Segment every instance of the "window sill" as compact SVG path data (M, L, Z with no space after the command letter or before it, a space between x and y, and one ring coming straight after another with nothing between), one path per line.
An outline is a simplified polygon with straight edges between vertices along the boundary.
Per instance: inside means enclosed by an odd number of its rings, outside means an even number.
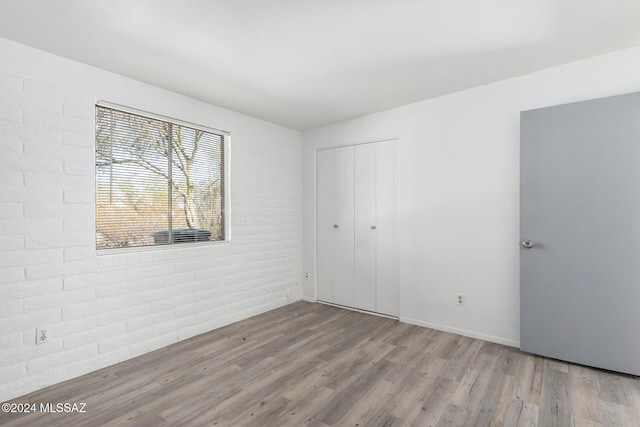
M223 247L230 246L231 241L227 240L222 241L204 242L184 243L165 245L141 246L135 247L104 249L97 249L96 252L97 256L116 255L145 252L153 252L175 250L199 248L204 248Z

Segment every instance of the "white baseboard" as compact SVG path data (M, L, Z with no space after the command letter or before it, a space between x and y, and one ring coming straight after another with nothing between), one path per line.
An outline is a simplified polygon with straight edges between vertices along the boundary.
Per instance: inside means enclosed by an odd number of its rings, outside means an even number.
M403 317L397 318L401 322L413 325L424 327L473 338L504 345L517 348L521 347L519 341L499 337L467 330L429 322ZM334 304L318 301L310 297L305 296L301 296L299 300L314 303L320 303L373 315L377 315L382 317L386 317L395 319L396 317L384 315L372 312L355 309L350 307L346 307Z
M471 331L423 321L405 317L400 317L399 321L409 324L426 327L433 329L456 334L495 343L518 348L520 347L520 342L515 340L508 339Z

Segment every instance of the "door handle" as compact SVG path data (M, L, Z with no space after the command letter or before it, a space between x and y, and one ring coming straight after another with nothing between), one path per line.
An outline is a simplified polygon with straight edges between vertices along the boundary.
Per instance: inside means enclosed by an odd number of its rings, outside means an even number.
M336 225L335 223L333 226L334 229L337 229L338 227L337 223Z
M372 230L376 230L377 227L375 225L371 225L373 226L370 226L371 231Z
M521 243L524 248L529 249L533 248L535 244L532 240L526 240Z

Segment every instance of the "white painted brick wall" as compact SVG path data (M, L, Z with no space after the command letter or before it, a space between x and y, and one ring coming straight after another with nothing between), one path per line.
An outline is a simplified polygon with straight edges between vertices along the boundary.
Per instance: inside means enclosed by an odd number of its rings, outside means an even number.
M300 134L230 112L224 112L230 125L215 122L202 124L224 128L232 132L231 206L232 243L100 255L96 255L94 214L94 107L99 95L26 76L3 74L0 64L0 272L0 402L127 359L299 299L301 252L301 205ZM127 80L133 90L143 90L158 98L171 97L191 106L214 107ZM119 82L126 79L97 70L87 71L80 65L56 58L68 65L69 73L80 72ZM49 327L49 343L35 345L37 327ZM198 123L198 117L179 117Z

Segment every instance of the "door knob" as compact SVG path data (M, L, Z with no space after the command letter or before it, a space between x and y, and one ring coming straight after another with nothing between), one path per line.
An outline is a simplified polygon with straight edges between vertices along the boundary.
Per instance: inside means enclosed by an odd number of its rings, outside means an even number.
M339 225L335 224L332 226L336 229L339 227L337 226Z
M371 225L373 226L370 226L371 231L372 230L376 230L377 227L375 225Z
M533 248L535 244L532 240L526 240L521 243L524 248L529 249Z

